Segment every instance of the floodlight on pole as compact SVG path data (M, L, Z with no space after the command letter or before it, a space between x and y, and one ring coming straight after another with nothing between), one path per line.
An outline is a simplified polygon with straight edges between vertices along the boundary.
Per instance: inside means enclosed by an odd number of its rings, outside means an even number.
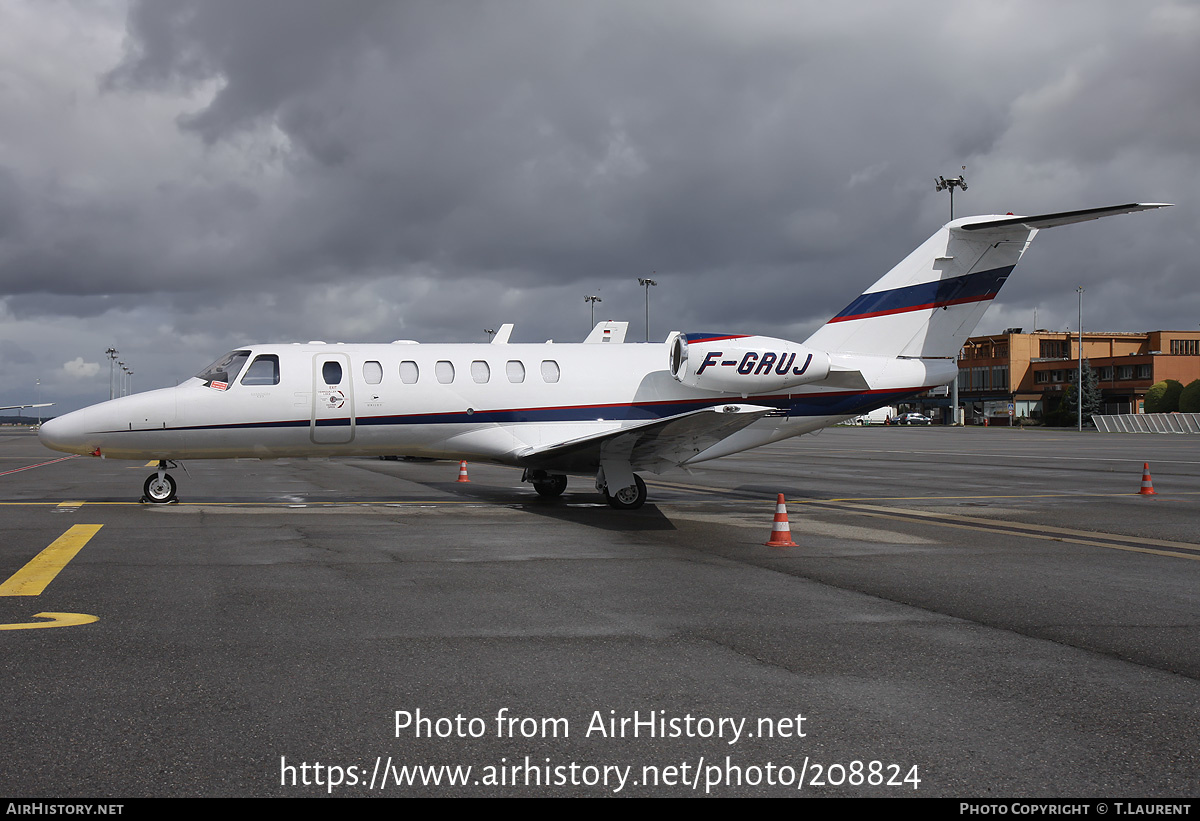
M953 221L954 217L953 194L955 186L964 191L968 189L965 180L965 175L961 175L947 179L941 176L935 178L935 191L949 190L950 194L950 220ZM967 166L962 166L963 173Z
M1079 340L1078 363L1078 375L1076 395L1077 405L1077 431L1082 432L1083 375L1083 342L1082 319L1082 298L1085 289L1080 285L1077 289L1078 297L1078 336Z
M639 284L645 288L646 298L645 296L646 316L646 334L645 341L649 342L649 317L648 298L649 288L658 285L658 284L655 280L647 278L638 278Z
M591 311L591 325L589 326L589 330L595 327L594 316L594 307L596 302L602 302L602 300L599 296L593 295L584 296L585 302L590 303Z
M493 339L496 332L496 329L484 329L485 333L487 333L489 337L489 343Z
M935 191L950 190L950 220L953 221L954 215L953 193L956 186L964 191L968 188L965 179L965 174L960 174L960 176L947 179L942 176L935 177ZM958 374L956 373L951 389L951 403L952 425L958 425L958 404L959 400L958 391ZM961 170L965 172L966 166L964 165Z
M115 348L110 347L104 352L110 360L110 400L115 399L115 362L119 353Z

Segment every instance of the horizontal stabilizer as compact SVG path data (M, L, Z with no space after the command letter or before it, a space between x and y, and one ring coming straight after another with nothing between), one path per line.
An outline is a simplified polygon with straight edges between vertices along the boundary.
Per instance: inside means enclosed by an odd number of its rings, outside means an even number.
M955 229L966 231L979 231L1008 228L1016 226L1039 229L1053 227L1087 221L1109 216L1143 211L1166 207L1171 207L1171 203L1134 203L1128 204L1030 216L991 218L974 222L965 222L957 225L951 224Z
M743 404L730 404L701 409L552 445L529 449L518 455L518 462L526 467L554 472L590 473L596 471L602 459L627 459L634 469L650 469L658 472L669 467L674 467L776 410L775 408Z

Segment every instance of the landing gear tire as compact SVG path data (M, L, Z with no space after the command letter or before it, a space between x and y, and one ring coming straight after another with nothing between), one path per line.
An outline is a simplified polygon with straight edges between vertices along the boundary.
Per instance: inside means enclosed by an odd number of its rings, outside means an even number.
M605 496L608 504L615 509L626 510L632 510L640 508L647 499L647 489L643 480L635 474L635 485L620 489L613 495L605 488Z
M161 504L170 503L176 499L176 481L168 474L163 474L160 478L159 474L151 474L144 483L144 498L152 503Z
M539 480L534 480L533 485L535 490L540 497L547 498L556 498L564 493L568 482L567 476L563 475L548 475L545 479Z

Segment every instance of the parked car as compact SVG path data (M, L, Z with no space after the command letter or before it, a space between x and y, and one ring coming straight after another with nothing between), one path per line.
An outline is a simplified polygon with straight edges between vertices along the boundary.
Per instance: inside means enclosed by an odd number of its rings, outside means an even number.
M897 418L897 424L906 425L932 425L932 419L919 413L906 413Z
M854 418L851 422L860 426L873 425L882 425L889 424L895 412L894 407L883 407L869 412Z

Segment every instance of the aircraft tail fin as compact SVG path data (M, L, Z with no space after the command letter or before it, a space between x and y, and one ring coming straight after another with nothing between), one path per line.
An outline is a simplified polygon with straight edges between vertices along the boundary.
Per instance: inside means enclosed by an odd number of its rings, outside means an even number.
M803 343L818 350L891 357L955 358L1039 229L1168 206L1164 203L1135 203L1123 205L1030 216L995 215L961 218L945 225Z

